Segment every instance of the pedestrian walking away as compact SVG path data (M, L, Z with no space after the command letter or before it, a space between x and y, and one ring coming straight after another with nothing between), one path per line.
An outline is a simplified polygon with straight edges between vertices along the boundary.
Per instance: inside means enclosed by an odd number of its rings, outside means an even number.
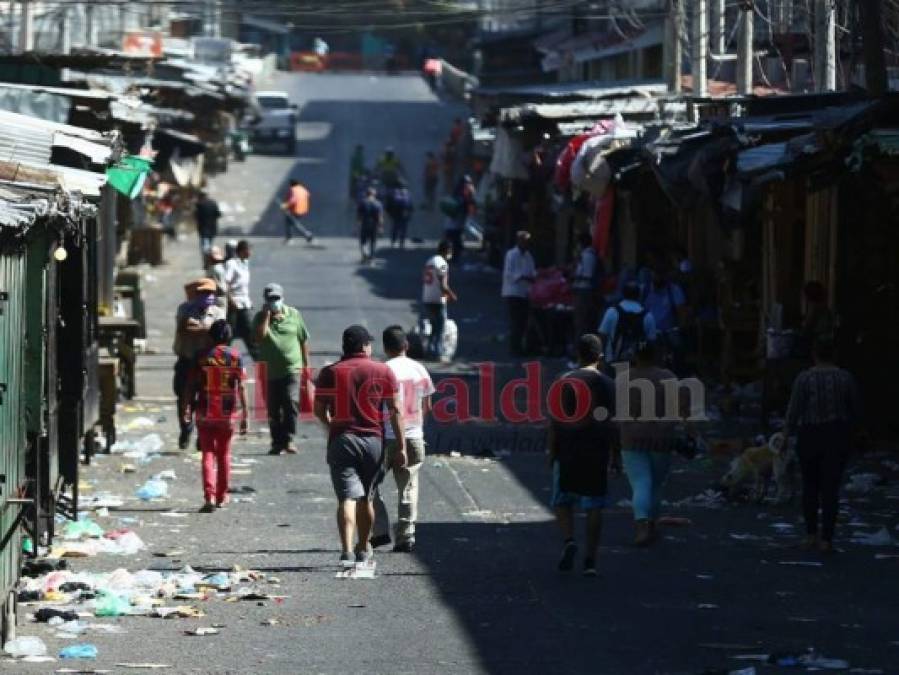
M550 464L552 468L552 505L564 539L558 569L563 572L572 570L578 549L574 534L574 508L579 507L587 513L585 552L583 560L583 573L587 576L596 575L596 561L602 525L602 510L605 505L610 451L617 429L613 426L615 389L613 380L601 372L602 342L597 335L587 334L580 337L576 344L578 367L560 376L558 408L550 423L548 439ZM596 416L595 411L605 411L605 417Z
M609 367L620 362L632 362L635 357L636 347L642 343L656 341L657 333L654 318L639 301L641 293L639 285L635 282L629 282L624 285L622 292L623 299L616 305L608 308L597 330L606 347L605 360Z
M524 354L524 339L528 323L529 309L528 297L531 285L535 281L536 270L533 258L528 249L531 235L524 230L516 232L516 245L505 254L501 295L506 301L509 313L509 348L512 356L520 356Z
M423 178L424 196L423 206L426 210L431 211L435 210L440 170L440 163L433 151L429 151L426 155Z
M683 331L686 326L687 312L686 296L682 288L672 280L673 273L665 262L656 262L652 272L652 279L644 294L643 304L646 310L653 318L657 335L657 349L660 362L669 363L675 372L681 372L684 353Z
M364 263L373 260L376 247L377 236L383 229L383 208L381 203L377 198L376 190L371 187L367 189L365 197L360 202L357 208L357 223L362 261ZM368 246L368 251L366 254L366 246Z
M386 209L391 219L392 226L391 235L391 246L404 248L408 227L414 208L411 194L405 180L400 178L396 187L389 191Z
M178 410L182 409L188 378L198 352L210 348L209 328L215 321L226 319L225 310L216 303L216 282L208 278L202 278L186 285L185 289L188 299L176 309L176 333L173 345L173 350L177 357L174 368L173 387ZM179 418L180 431L178 443L180 449L187 449L192 431L192 423L189 419Z
M654 542L663 496L663 490L668 477L672 458L677 442L677 420L661 419L667 415L665 382L677 380L674 372L655 366L655 345L645 340L635 347L635 365L628 370L628 394L626 402L618 401L617 415L623 419L619 420L621 455L622 464L631 487L635 529L634 545L645 546ZM683 419L687 419L690 402L684 387L678 387L677 409Z
M228 319L231 326L233 337L243 340L248 352L255 361L258 356L255 337L252 325L253 321L252 304L250 293L250 273L249 262L251 255L251 248L248 240L240 240L237 245L235 257L227 261L224 272L228 305Z
M400 447L392 428L388 425L385 432L387 466L391 467L398 491L398 515L395 533L396 541L394 552L412 553L416 543L415 532L418 510L419 488L419 471L425 458L424 420L431 410L431 397L436 390L428 372L422 365L407 356L408 344L405 333L400 326L391 326L383 331L383 349L388 358L386 363L396 377L398 388L398 403L402 415L405 442L406 466L399 466L395 459Z
M373 500L377 485L383 477L383 421L382 410L385 406L398 448L394 457L394 466L404 467L407 463L404 432L399 405L397 379L390 367L371 359L372 338L366 328L355 324L345 330L342 337L343 359L322 369L316 382L314 410L316 416L328 430L327 460L338 505L337 517L341 548L340 564L348 567L372 562L370 541L374 518ZM354 532L359 535L354 546Z
M453 251L451 244L443 239L438 245L436 254L427 260L423 270L422 293L422 302L424 318L428 319L431 330L425 350L425 357L436 360L440 359L444 330L447 319L447 300L456 301L457 297L449 285L449 261L452 257Z
M800 374L794 383L788 409L784 431L785 439L795 432L797 436L797 451L802 479L802 503L807 535L802 545L809 549L817 547L824 553L833 552L833 540L839 508L839 491L852 446L853 433L857 431L862 415L860 396L855 378L847 371L836 366L834 362L834 345L829 336L818 338L813 347L814 365Z
M378 161L374 170L376 176L385 189L389 190L397 186L400 180L406 178L406 172L401 162L392 147L387 147L384 153Z
M284 223L285 231L285 244L291 244L294 232L310 241L314 238L311 232L303 225L303 219L310 213L310 191L296 179L290 179L287 198L281 205L285 215Z
M600 306L602 301L601 284L603 276L602 263L596 251L593 247L592 238L588 233L582 233L578 240L578 250L577 262L572 279L571 285L574 297L574 341L575 347L580 336L594 332L598 322Z
M214 240L218 233L218 221L222 216L218 203L204 191L200 191L194 213L198 233L201 258L201 265L205 265L207 251L213 246Z
M253 326L258 347L261 374L265 382L265 395L271 438L271 448L268 454L277 455L283 452L295 454L298 450L295 444L298 417L304 400L309 400L311 383L308 374L309 362L310 337L301 313L294 307L285 304L283 288L278 283L269 283L263 291L264 306L254 317Z
M445 236L451 243L453 247L453 256L456 264L460 263L464 252L464 234L468 221L476 215L477 209L473 180L469 175L461 177L454 191L455 209L453 215L447 219L445 230Z
M205 268L207 277L213 279L216 284L216 303L226 311L228 303L227 296L227 284L225 280L225 254L219 246L213 245L207 253L207 263Z
M180 411L183 420L189 422L194 410L198 429L199 445L202 455L202 476L204 504L200 511L207 514L227 505L230 484L231 452L235 420L239 418L239 430L241 435L246 435L248 427L248 411L244 382L246 376L240 354L236 349L228 346L232 338L231 330L226 320L219 319L210 326L209 333L213 345L210 349L200 352L194 363Z

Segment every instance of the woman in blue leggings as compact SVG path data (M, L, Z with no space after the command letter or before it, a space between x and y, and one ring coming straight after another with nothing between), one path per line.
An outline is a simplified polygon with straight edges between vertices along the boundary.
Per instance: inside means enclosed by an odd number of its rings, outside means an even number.
M663 495L663 491L669 472L675 442L678 419L685 410L684 389L669 387L669 391L676 392L677 401L667 402L664 381L677 379L674 373L654 365L654 350L651 342L638 345L634 366L629 369L628 409L623 411L619 400L615 415L621 420L621 452L624 471L632 488L632 499L635 522L635 546L647 546L653 541Z

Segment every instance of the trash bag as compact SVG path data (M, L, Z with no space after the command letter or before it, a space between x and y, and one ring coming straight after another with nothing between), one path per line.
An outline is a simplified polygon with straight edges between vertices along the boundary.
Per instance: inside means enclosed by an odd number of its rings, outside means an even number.
M140 499L146 501L168 497L168 484L163 480L150 479L137 491L136 496Z
M112 617L126 615L130 613L130 604L128 600L115 594L105 592L100 594L95 603L94 613L96 617Z
M62 537L66 540L77 540L83 537L101 537L104 533L103 528L89 518L85 518L80 520L68 522L63 529Z
M93 645L89 644L74 644L62 649L59 654L59 659L97 659L98 649Z
M4 651L12 657L17 658L31 656L45 656L48 652L46 645L39 637L31 636L22 636L8 642L4 646Z
M69 610L61 610L49 607L45 607L37 610L34 615L35 621L41 623L47 623L53 618L59 617L65 622L78 620L78 616L77 612Z

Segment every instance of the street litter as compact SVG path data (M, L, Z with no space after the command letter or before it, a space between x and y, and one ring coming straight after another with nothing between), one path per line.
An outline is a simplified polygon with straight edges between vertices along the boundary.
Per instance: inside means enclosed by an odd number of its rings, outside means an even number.
M157 474L153 477L153 480L166 481L174 481L178 479L174 470L168 469L170 470L165 470Z
M755 667L752 666L747 668L743 669L729 671L728 675L756 675L757 671Z
M732 539L740 541L753 541L765 539L766 538L746 533L730 533L729 535Z
M657 519L658 525L665 526L692 526L692 521L690 518L673 516L663 516Z
M164 498L168 496L168 485L164 480L150 479L139 488L136 495L140 500L149 501Z
M335 574L335 578L354 579L376 579L376 562L372 561L370 563L358 564L354 567L346 570L341 570Z
M779 564L781 565L802 566L819 567L823 566L823 562L811 561L780 561Z
M98 652L97 648L93 645L89 644L75 644L62 649L59 654L59 659L96 659Z
M702 603L697 605L698 610L699 609L717 609L720 607L719 606L715 604L706 603Z
M157 618L202 618L206 614L198 608L191 606L175 606L173 607L157 607L152 610L150 616Z
M714 508L721 508L725 502L725 498L722 492L712 489L707 489L701 493L672 503L676 507L689 507Z
M804 667L810 669L833 670L844 670L849 668L849 663L841 659L828 658L818 654L814 649L810 649L806 654L772 654L768 656L766 662L770 665L776 665L782 667Z
M68 610L62 610L46 607L40 609L35 612L34 617L35 622L44 623L49 623L53 619L59 619L60 623L70 621L77 621L79 617L76 612ZM50 625L56 625L52 623Z
M116 663L115 666L119 668L134 669L166 669L171 668L174 666L167 664L145 663Z
M895 542L887 529L884 527L873 533L866 533L856 532L852 534L851 543L872 546L892 546Z
M152 428L156 424L155 421L148 417L138 417L131 420L121 428L126 431L144 430Z
M4 651L11 656L17 658L32 656L46 656L48 651L46 645L39 637L33 636L21 636L7 642L4 646Z
M844 489L848 492L864 494L870 492L876 487L883 484L885 481L880 475L872 473L860 473L851 475Z
M220 631L214 628L208 627L198 627L191 630L184 631L185 635L194 636L199 636L218 635Z

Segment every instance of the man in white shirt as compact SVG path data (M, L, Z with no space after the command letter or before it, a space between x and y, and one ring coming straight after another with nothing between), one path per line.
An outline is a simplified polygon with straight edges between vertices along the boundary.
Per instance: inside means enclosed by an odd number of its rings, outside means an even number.
M528 249L531 234L522 230L516 233L516 246L510 249L506 254L504 263L502 289L502 297L506 299L510 318L510 351L513 356L521 356L524 352L523 343L527 327L529 308L528 298L531 285L535 281L536 270L534 260Z
M438 245L436 254L427 260L423 272L422 301L424 317L430 321L431 331L425 352L427 358L436 360L440 358L440 349L447 317L447 300L455 301L457 297L448 284L449 260L452 256L453 250L451 244L446 240L442 240Z
M241 338L255 361L257 357L255 337L253 327L252 302L250 296L250 278L249 259L251 255L251 248L248 240L239 240L236 249L236 255L225 263L224 276L228 308L228 318L232 328L234 338Z
M427 370L420 364L406 356L408 345L405 333L400 326L390 326L384 330L382 338L388 366L396 376L399 393L397 397L404 429L406 462L403 467L393 460L400 449L392 429L388 424L385 435L387 465L392 468L398 491L398 517L395 533L396 537L395 552L411 553L415 545L415 529L418 507L418 474L424 460L426 447L424 439L423 425L424 419L431 409L431 397L435 389Z

